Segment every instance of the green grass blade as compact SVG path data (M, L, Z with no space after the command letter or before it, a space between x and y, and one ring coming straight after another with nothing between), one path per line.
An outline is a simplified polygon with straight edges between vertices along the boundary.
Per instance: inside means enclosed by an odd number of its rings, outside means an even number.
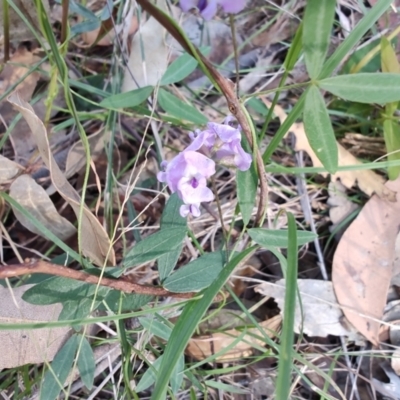
M298 248L297 244L296 223L294 217L291 213L287 213L288 219L288 238L289 244L287 262L286 285L285 300L280 352L279 354L278 377L276 387L276 399L288 399L291 379L291 373L293 365L293 359L292 354L293 350L294 332L295 308L296 300L297 280L298 260L297 256Z
M186 305L175 326L171 334L171 338L166 347L165 353L157 375L156 384L151 399L154 400L164 400L168 384L173 370L198 324L200 320L212 302L214 298L225 283L236 266L247 256L253 252L256 248L252 247L244 251L240 254L232 259L223 269L213 284L203 292L202 298L191 301Z
M334 20L336 1L330 0L308 0L306 6L303 22L303 47L306 67L310 78L315 79L321 71L327 53L330 40L331 31Z

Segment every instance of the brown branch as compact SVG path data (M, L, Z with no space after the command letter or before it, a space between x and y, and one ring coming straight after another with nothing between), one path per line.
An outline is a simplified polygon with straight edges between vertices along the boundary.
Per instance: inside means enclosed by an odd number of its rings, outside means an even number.
M170 23L162 11L147 0L137 0L137 2L165 28L178 42L187 52L196 58L200 58L203 63L223 93L228 103L229 111L235 116L242 128L247 140L254 151L256 158L256 162L260 183L260 199L256 219L256 226L262 223L267 205L267 200L268 190L263 159L259 149L255 147L257 143L253 143L253 138L248 120L242 109L242 106L235 92L233 82L222 76L207 58L203 56L201 52L193 45L196 55L192 50L179 30Z
M117 279L104 277L101 278L87 273L86 272L74 270L66 267L39 260L37 261L33 261L23 264L17 264L2 266L0 266L0 279L15 277L28 274L43 273L72 279L92 284L96 284L121 291L125 293L130 293L157 296L163 296L186 299L192 298L198 294L196 293L178 293L170 292L160 287L137 284L122 278Z

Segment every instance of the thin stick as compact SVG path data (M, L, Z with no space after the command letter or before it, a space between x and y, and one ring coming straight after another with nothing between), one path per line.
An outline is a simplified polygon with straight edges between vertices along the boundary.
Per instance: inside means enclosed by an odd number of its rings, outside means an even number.
M170 292L160 287L143 285L131 282L123 278L116 279L104 277L100 278L96 276L80 271L75 270L62 266L39 260L35 260L22 264L17 264L2 266L0 266L0 279L4 279L29 274L41 273L64 277L92 284L98 284L127 293L133 293L146 295L159 296L188 299L197 295L197 293L178 293Z
M68 26L69 6L69 0L62 0L62 14L61 33L61 44L64 44L67 39Z

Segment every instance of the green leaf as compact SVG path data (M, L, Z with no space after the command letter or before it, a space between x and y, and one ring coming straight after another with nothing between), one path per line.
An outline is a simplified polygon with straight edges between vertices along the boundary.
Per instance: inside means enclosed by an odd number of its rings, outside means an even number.
M99 104L100 107L114 109L131 108L139 105L148 98L154 89L152 86L148 86L126 92L113 95L106 98Z
M288 219L288 230L286 239L289 243L287 263L285 299L283 317L283 327L281 337L281 345L279 354L278 373L276 392L276 399L290 399L290 385L287 383L291 381L291 373L293 366L293 358L294 330L295 312L297 285L298 259L297 255L298 251L297 235L300 231L296 231L296 223L292 213L287 213Z
M337 76L319 81L318 85L322 88L343 99L367 104L374 103L383 104L400 101L400 74L392 73L357 73L359 74L343 75Z
M186 234L179 226L178 228L164 229L145 238L135 245L127 254L124 260L124 266L126 267L140 264L157 259L162 256L175 251L182 243Z
M165 229L174 228L181 228L186 234L187 228L187 219L182 217L179 212L180 208L183 203L177 194L178 193L173 193L169 198L164 208L162 215L160 224L161 230Z
M40 400L52 400L56 398L62 389L65 382L71 370L72 366L78 346L78 337L74 334L58 352L51 364L49 370L47 370L42 381L40 392Z
M77 365L81 378L87 389L91 390L93 386L95 367L96 367L94 355L93 351L86 337L81 336L79 340L81 344L80 349L78 356Z
M161 218L160 231L148 237L136 244L126 257L130 263L131 257L136 257L136 260L141 257L146 260L140 262L145 262L154 259L158 259L158 268L161 280L165 279L170 273L175 266L181 252L183 244L187 231L187 220L180 215L179 210L182 202L176 193L171 195L166 204ZM143 254L140 256L141 251Z
M188 303L183 310L171 334L170 339L165 350L162 361L157 374L156 384L151 397L152 400L158 400L165 399L166 392L168 383L172 374L172 370L177 364L182 356L188 342L203 315L211 304L214 298L217 294L238 264L246 257L256 249L249 248L232 259L222 270L219 275L209 287L203 292L201 297Z
M336 1L330 0L307 0L303 21L303 47L306 67L310 77L315 80L321 71L328 49L335 12Z
M325 168L331 173L336 172L338 165L338 150L335 136L324 100L319 90L316 86L312 85L306 93L303 118L305 131L310 145L313 150Z
M260 228L253 228L248 230L250 237L258 244L262 247L267 248L272 246L282 248L287 248L291 244L288 241L288 231L284 229L279 230ZM297 231L298 245L303 245L312 241L313 241L319 237L312 232L306 231Z
M143 375L136 388L135 387L136 392L140 392L145 390L149 388L155 382L156 378L156 374L162 362L163 356L162 354L160 357L155 360L151 367L149 367ZM177 393L178 390L181 385L183 379L184 361L184 355L182 354L177 363L171 375L171 386L173 393Z
M263 116L267 116L268 114L269 109L266 106L260 99L253 97L246 102L246 106L252 109Z
M176 59L167 69L164 75L161 80L161 85L173 84L181 81L193 72L196 68L199 62L189 54L185 53Z
M95 293L96 285L61 277L52 277L37 284L26 291L23 295L23 300L33 304L42 305L46 305L58 303L63 303L69 301L76 301L90 297Z
M160 280L163 284L165 280L170 274L176 265L182 252L183 247L183 243L174 250L168 253L163 255L158 259L157 264L157 268L159 272L159 274Z
M73 301L73 300L63 303L63 308L60 314L58 319L59 321L78 320L86 318L90 313L90 312L95 310L100 303L100 301L96 301L92 310L93 300L91 297L86 299L82 299L78 301Z
M196 124L203 124L207 123L208 119L194 107L184 102L164 89L160 88L158 94L158 99L159 105L163 108L165 112L180 119L192 122Z
M255 204L258 179L257 173L253 162L250 169L246 171L237 171L237 195L242 216L244 225L248 224L251 218L253 209Z
M224 264L224 252L212 252L204 255L182 267L172 274L164 281L163 286L166 289L173 292L185 292L198 291L210 285L216 278L222 269Z
M172 330L172 328L168 326L164 323L159 321L155 318L141 317L139 317L139 321L144 328L156 336L157 336L166 341L168 341L170 337Z
M139 309L150 302L153 296L146 295L134 294L129 294L121 292L117 290L110 290L103 300L107 307L108 308L104 307L104 310L110 310L116 313L119 312L130 312ZM98 309L103 310L102 305Z

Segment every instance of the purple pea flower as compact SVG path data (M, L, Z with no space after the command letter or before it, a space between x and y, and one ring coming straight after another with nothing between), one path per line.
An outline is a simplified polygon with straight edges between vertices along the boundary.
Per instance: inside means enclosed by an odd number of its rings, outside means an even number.
M180 0L180 6L184 12L187 12L194 8L197 8L202 16L206 20L210 20L214 17L217 12L218 4L222 7L225 12L230 13L237 13L243 10L246 4L246 0Z
M197 131L191 134L193 141L187 148L187 150L195 151L201 149L203 152L224 164L237 167L240 171L245 171L249 169L252 161L251 155L245 152L241 145L241 134L240 129L230 126L229 123L233 118L228 116L222 124L212 122L208 122L206 131Z
M172 192L177 192L184 203L180 208L180 213L182 217L186 217L190 213L197 218L200 214L200 203L214 200L214 194L206 185L206 180L215 173L215 162L202 154L194 151L186 150L180 153L169 162L163 162L161 165L164 171L158 172L157 177L160 182L166 182Z

